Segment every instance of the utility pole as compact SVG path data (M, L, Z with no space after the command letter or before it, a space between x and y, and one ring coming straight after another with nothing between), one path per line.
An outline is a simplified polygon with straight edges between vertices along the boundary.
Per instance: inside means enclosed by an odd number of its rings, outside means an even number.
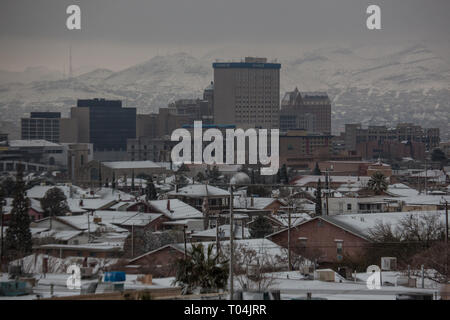
M217 213L216 220L216 251L218 254L220 249L219 232L219 213Z
M290 208L291 208L289 205L288 210L288 271L291 271L291 234L291 212Z
M429 194L428 193L427 182L427 156L425 156L425 195Z
M448 229L449 231L448 222L448 202L449 201L445 200L445 216L446 226L445 239L447 247L448 245L449 233Z
M87 215L88 229L88 242L89 244L91 239L90 232L90 212L92 211L88 211Z
M134 256L134 224L132 224L132 241L131 245L132 259Z
M4 250L3 231L4 224L3 215L3 207L6 203L7 202L3 199L0 199L0 212L1 226L0 224L1 232L1 242L0 251L1 249L0 258L0 271L2 271L3 259L4 254Z
M329 193L329 172L327 167L326 172L326 214L328 217L329 213L329 205L328 201Z
M234 236L234 232L233 223L234 225L233 216L233 186L230 185L230 218L229 216L230 224L230 259L229 274L230 272L229 278L230 282L229 286L230 296L230 300L233 300L234 292L233 274L234 270L233 265L234 267L234 249L233 244Z
M183 227L183 231L184 247L184 259L186 262L187 258L187 247L186 230L187 226L185 224Z

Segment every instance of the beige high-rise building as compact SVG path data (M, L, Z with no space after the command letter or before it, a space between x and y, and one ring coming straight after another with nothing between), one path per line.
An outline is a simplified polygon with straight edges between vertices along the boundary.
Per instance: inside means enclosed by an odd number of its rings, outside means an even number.
M280 72L281 64L277 63L268 63L266 58L262 58L246 57L244 62L219 62L213 63L214 73L214 122L217 124L232 124L242 128L257 127L270 129L279 127L280 97Z

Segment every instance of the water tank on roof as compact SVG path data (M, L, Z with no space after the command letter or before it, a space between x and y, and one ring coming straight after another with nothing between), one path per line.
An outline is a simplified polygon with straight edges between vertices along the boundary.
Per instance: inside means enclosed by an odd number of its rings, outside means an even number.
M126 280L126 276L125 272L119 271L112 271L110 272L105 272L104 279L105 282L122 282Z

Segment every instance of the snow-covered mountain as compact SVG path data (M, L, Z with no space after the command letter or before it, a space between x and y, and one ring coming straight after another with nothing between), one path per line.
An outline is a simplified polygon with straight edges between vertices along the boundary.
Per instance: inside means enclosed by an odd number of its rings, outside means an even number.
M281 94L296 87L304 91L324 90L328 92L333 101L333 125L335 130L340 129L345 123L356 122L383 124L394 124L398 122L416 122L428 127L435 126L440 127L445 138L450 138L448 130L450 107L450 65L423 45L412 45L408 47L395 47L385 48L373 47L347 48L331 47L305 51L291 51L288 56L277 58L282 65L281 74ZM212 62L216 59L226 59L230 56L224 50L197 57L184 53L153 57L147 61L117 72L104 69L97 69L70 79L48 79L41 77L34 81L16 81L3 82L0 71L0 108L3 120L15 121L25 113L35 110L58 110L66 114L70 107L74 106L77 99L99 97L123 100L125 105L138 107L139 112L153 112L176 99L198 97L213 78Z

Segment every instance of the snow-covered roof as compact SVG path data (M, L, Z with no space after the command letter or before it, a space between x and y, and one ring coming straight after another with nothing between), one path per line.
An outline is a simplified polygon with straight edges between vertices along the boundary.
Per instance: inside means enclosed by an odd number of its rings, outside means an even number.
M193 231L192 236L198 238L203 238L201 237L207 238L216 237L216 228L212 228L206 230L194 232ZM225 238L229 238L230 236L230 226L231 225L228 224L224 225L220 225L219 227L219 231L220 233L224 232L221 236ZM242 227L235 227L233 231L234 231L234 238L237 239L242 239ZM250 234L249 229L244 227L244 239L249 238L250 238Z
M164 200L155 200L149 201L150 206L158 212L162 213L170 219L172 220L176 220L192 218L203 218L203 214L200 211L178 199L168 199ZM168 208L168 201L170 207L170 211Z
M438 215L443 223L445 219L444 211L413 211L411 212L390 212L367 214L347 214L327 216L318 216L308 220L299 223L294 227L298 227L305 223L314 220L321 219L328 222L361 238L369 241L370 229L374 228L378 224L390 224L394 226L401 220L409 216L417 217L419 219L425 215ZM265 237L269 238L272 236L286 231L288 229L282 229Z
M106 208L115 203L115 200L109 199L68 199L67 201L69 208L72 213L75 213L84 212L88 210L98 210Z
M390 224L394 226L401 220L409 216L417 217L419 219L425 215L437 215L444 223L445 217L442 211L414 211L412 212L389 212L385 213L363 214L351 214L328 216L321 216L320 218L339 226L349 231L359 235L365 238L369 236L370 229L381 223L386 224Z
M241 240L234 240L234 247L239 249L240 248L250 249L255 251L257 255L255 258L263 261L266 259L272 259L276 260L278 257L282 257L286 255L284 248L271 241L267 239L243 239ZM167 247L171 247L177 250L182 253L184 253L184 243L178 243L174 244L170 244L157 249L153 250L135 258L129 261L130 264L145 256L153 253L163 249ZM205 242L201 242L204 247L205 252L209 245L213 244L213 255L216 251L216 241L209 241ZM226 250L229 246L229 240L225 240L221 242L221 248ZM192 248L192 244L197 245L200 243L188 243L185 245L188 253Z
M59 230L42 230L42 228L30 228L32 231L32 234L34 238L53 238L57 240L63 241L67 241L83 233L83 231ZM33 230L31 229L39 229L37 230Z
M162 214L150 213L135 212L125 211L95 211L94 216L101 218L102 223L107 223L114 224L122 226L146 226L157 218L162 216Z
M395 183L397 184L393 184L389 185L387 190L388 192L389 193L400 196L409 197L413 197L418 195L419 193L417 190L410 187L404 184L400 183Z
M45 140L9 140L9 146L14 147L63 147L59 144L55 143Z
M280 199L264 197L235 197L234 200L234 207L237 208L246 208L259 209L261 210L272 204L273 202L280 201L283 206L284 202L284 201Z
M243 239L239 240L234 240L234 247L240 249L255 250L257 254L255 258L264 259L268 259L285 256L285 252L284 248L271 241L267 239ZM214 245L213 251L215 254L215 241L210 241L206 242L201 242L206 250L210 244ZM229 247L229 240L225 240L221 242L221 248L225 250ZM184 243L178 243L173 245L175 247L180 251L184 252ZM189 243L186 245L188 253L191 249L193 243Z
M365 185L371 178L367 176L329 176L330 183L352 184L356 184ZM320 175L306 175L298 178L295 182L296 185L303 186L312 183L317 184L320 178L322 185L324 185L327 177Z
M103 251L119 251L123 249L123 242L104 242L102 243L91 243L76 245L53 244L40 245L39 248L48 249L63 249L80 250Z
M223 189L209 185L203 184L191 184L184 187L178 189L178 192L174 191L169 192L170 195L175 195L191 197L223 197L230 196L229 192Z
M106 162L102 162L103 165L109 168L114 169L139 169L154 168L158 168L163 169L163 167L159 165L152 161L147 160L145 161L120 161Z
M74 193L78 191L79 188L78 188L74 186L65 186L67 185L59 186L60 185L54 186L45 186L37 185L26 191L27 197L32 198L38 199L42 199L45 195L47 191L55 187L61 190L67 198L70 198Z
M74 227L79 230L90 230L90 232L98 232L102 233L111 232L128 232L128 230L121 228L114 224L110 223L107 221L98 223L94 222L94 218L92 215L84 214L83 215L71 216L62 216L56 217L60 220ZM89 218L89 223L88 221Z

